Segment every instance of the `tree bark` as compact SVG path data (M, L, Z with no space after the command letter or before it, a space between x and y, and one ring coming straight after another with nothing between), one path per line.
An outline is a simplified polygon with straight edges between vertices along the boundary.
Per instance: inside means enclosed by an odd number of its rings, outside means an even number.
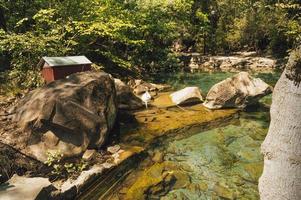
M259 180L259 186L260 198L263 200L301 200L301 89L299 77L300 77L301 62L301 45L297 50L293 51L291 55L285 70L276 84L273 95L273 101L271 107L271 121L268 133L261 147L261 150L264 156L264 168L263 173Z

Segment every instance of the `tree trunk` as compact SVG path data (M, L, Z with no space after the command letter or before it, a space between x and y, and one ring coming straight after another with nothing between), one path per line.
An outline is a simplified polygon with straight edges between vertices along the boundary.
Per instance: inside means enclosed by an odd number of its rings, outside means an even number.
M301 55L301 45L297 50L293 51L291 55L285 70L275 87L273 95L273 100L270 113L271 113L271 121L268 133L261 147L261 150L264 156L264 170L259 182L259 186L260 198L263 200L301 200L301 89L300 85Z
M0 28L1 28L5 31L7 31L6 21L5 16L4 10L1 6L0 4Z

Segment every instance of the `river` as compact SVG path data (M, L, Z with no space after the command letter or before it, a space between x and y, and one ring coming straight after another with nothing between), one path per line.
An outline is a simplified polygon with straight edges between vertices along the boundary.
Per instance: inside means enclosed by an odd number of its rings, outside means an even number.
M263 158L260 152L260 146L264 139L267 133L270 119L269 116L269 106L271 103L271 94L260 100L262 106L250 108L245 111L241 112L239 118L222 127L213 127L209 130L185 137L176 137L167 139L165 142L159 144L153 149L148 152L149 156L143 161L130 174L115 190L115 192L111 195L110 199L162 199L166 200L181 199L259 199L257 184L263 168ZM160 83L166 83L171 85L176 89L180 89L186 86L196 86L200 87L203 93L207 93L211 86L220 81L233 75L233 73L180 73L158 76L154 81ZM253 76L262 78L266 82L274 86L280 75L279 73L272 73L268 74L253 74Z

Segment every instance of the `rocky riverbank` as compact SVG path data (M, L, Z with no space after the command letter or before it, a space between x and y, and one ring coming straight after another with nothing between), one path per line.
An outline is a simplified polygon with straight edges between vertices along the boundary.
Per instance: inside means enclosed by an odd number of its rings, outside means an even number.
M175 93L169 92L160 92L159 86L154 84L147 84L155 88L152 95L154 99L149 109L131 110L134 108L125 104L132 102L141 107L141 101L131 94L131 90L124 90L129 101L120 101L117 95L122 93L114 91L127 86L117 87L111 77L103 73L78 73L69 78L55 82L33 91L17 102L13 109L6 109L3 115L0 132L2 142L12 146L26 155L36 159L41 166L46 166L47 170L39 170L28 167L27 171L38 171L45 180L40 183L44 183L34 189L42 193L32 193L36 195L47 195L47 198L55 198L72 199L77 196L84 197L92 193L96 188L102 188L101 195L109 193L112 187L125 177L133 165L128 163L138 163L145 153L169 137L183 137L218 126L221 126L237 116L238 109L225 109L211 110L199 103L202 99L199 89L194 86L193 91L197 91L198 102L183 105L173 99L174 95L182 96L187 90L181 90ZM22 184L17 187L10 187L11 181L0 191L0 197L13 190L22 194ZM29 173L25 182L33 180L35 175ZM160 155L156 155L154 160L161 160ZM49 177L52 184L45 186ZM148 86L144 86L139 88L149 90ZM17 176L12 180L18 180ZM245 88L249 85L245 83ZM133 96L134 101L130 101ZM103 180L111 180L107 182Z
M276 60L275 58L269 57L263 57L256 55L256 52L239 52L230 56L204 56L197 53L193 53L189 55L190 58L188 66L188 70L192 72L201 71L205 71L210 72L214 71L233 72L247 71L252 72L271 72L275 70L280 68L281 61Z

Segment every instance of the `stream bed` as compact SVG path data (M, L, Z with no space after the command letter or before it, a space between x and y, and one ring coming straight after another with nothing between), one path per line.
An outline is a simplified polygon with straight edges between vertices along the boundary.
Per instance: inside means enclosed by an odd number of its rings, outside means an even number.
M264 139L267 133L270 119L269 116L269 106L271 102L271 95L261 99L261 106L248 109L240 114L239 118L233 120L227 124L221 127L213 127L206 131L196 133L192 135L180 137L181 135L166 140L156 145L153 149L148 151L149 156L140 163L119 185L111 194L110 199L162 199L166 200L181 199L259 199L257 184L263 168L263 158L260 152L260 146ZM167 75L158 78L158 82L162 82L170 84L176 89L180 89L186 86L198 86L202 89L203 93L207 93L211 86L220 81L233 75L232 73L206 73L188 74L180 73L182 74ZM263 78L262 79L273 87L280 75L278 72L271 74L256 74L252 76Z

